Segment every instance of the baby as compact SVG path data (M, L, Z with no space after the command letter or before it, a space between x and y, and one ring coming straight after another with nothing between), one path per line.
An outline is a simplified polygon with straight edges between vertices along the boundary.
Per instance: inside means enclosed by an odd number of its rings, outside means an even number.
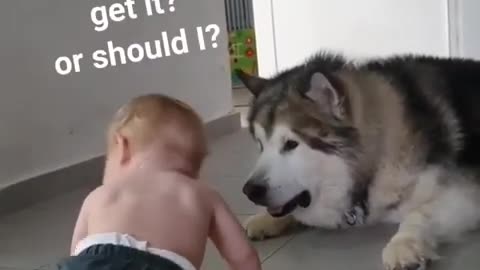
M71 249L71 256L59 264L60 269L103 269L148 269L189 270L200 269L205 251L207 239L211 239L231 269L246 270L256 270L261 268L257 253L249 243L242 228L219 194L205 184L197 180L202 163L207 153L206 140L201 119L188 105L166 96L153 94L136 97L118 111L108 131L108 149L103 184L88 195L83 204L74 230Z

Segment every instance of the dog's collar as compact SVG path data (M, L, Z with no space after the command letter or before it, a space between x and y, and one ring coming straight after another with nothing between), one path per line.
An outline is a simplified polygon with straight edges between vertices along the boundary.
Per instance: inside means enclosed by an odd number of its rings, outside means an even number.
M353 196L351 207L349 210L344 213L344 222L350 226L362 225L365 224L367 218L369 214L368 199L368 191L363 189L363 192L360 192Z
M345 212L343 217L344 221L348 226L352 226L361 225L365 224L367 219L369 215L369 208L368 204L369 198L369 189L368 189L371 178L364 175L364 179L359 179L354 186L351 195L351 199L350 208Z

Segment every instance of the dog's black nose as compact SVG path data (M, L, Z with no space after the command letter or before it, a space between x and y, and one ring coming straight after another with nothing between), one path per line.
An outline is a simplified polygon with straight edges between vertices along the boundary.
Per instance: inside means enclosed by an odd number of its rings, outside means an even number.
M253 202L258 202L263 201L264 198L267 192L267 189L265 185L257 184L249 182L248 182L244 185L243 189L243 193Z

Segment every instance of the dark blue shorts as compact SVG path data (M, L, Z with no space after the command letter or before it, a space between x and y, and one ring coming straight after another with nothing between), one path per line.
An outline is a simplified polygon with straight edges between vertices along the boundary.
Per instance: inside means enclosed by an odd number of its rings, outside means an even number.
M131 248L117 245L105 244L107 245L96 245L88 248L76 256L73 256L63 260L57 264L57 269L66 270L184 270L175 263L169 260L147 252Z

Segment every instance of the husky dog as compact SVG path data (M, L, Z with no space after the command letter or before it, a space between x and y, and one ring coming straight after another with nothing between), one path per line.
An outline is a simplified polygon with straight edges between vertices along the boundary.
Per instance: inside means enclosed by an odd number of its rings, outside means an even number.
M244 194L253 202L266 208L268 212L255 215L246 224L247 233L251 239L279 236L293 224L335 229L386 222L399 224L398 230L384 247L382 257L385 269L415 269L425 267L427 262L438 258L438 244L455 240L463 233L478 228L480 216L480 62L464 59L452 59L410 55L370 60L358 65L335 54L320 53L303 64L280 73L272 78L261 78L237 71L239 77L254 96L249 116L250 131L261 152L254 170L243 188Z

